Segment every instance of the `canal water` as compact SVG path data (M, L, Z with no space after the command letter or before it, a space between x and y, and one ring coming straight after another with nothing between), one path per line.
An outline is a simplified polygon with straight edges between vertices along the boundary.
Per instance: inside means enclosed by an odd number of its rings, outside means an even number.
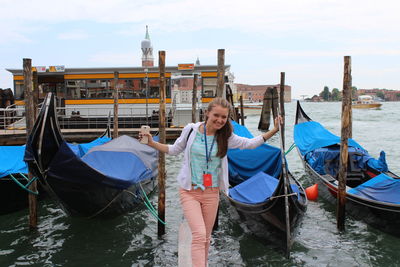
M178 195L176 177L182 158L167 156L166 227L166 235L160 240L157 236L157 222L145 208L108 221L79 219L67 217L51 200L39 203L39 225L37 231L29 231L28 226L27 210L7 215L0 216L0 266L177 266L178 258L178 229L182 219ZM282 253L271 245L255 238L238 219L227 203L221 202L219 228L213 235L210 255L209 266L394 266L400 266L400 239L381 232L349 217L346 221L346 232L340 233L336 230L335 207L318 198L318 202L310 202L294 243L290 259L286 259ZM353 137L376 158L382 149L386 152L389 169L396 173L400 174L400 103L392 102L385 102L380 110L353 110ZM304 110L312 119L320 122L335 134L340 135L340 123L341 103L302 103ZM311 185L311 180L305 173L296 151L292 150L287 157L290 170L306 187ZM286 114L286 148L293 143L293 127L296 103L285 104ZM259 134L257 128L259 117L251 114L246 121L246 125L254 135ZM279 140L276 135L269 143L279 147ZM153 195L150 200L156 205L157 195Z

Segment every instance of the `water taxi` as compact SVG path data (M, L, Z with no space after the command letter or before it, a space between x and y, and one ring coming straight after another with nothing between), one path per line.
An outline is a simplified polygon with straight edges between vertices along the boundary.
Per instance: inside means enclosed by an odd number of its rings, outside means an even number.
M352 104L352 108L363 109L377 109L381 107L382 105L383 104L379 102L374 100L372 96L368 95L362 95L360 96L359 96L357 101L353 101Z

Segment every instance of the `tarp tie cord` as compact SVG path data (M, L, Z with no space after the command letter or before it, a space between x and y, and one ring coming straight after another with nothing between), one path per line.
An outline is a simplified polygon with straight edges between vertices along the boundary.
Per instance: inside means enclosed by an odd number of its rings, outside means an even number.
M141 184L142 183L139 183L140 187L145 198L142 197L143 200L146 206L150 212L153 216L155 218L163 224L166 225L166 222L163 221L159 218L158 213L152 205L147 196L147 195L144 190Z
M86 218L90 219L100 214L101 213L111 205L122 193L123 192L125 191L131 193L131 192L124 190L122 191L115 196L107 205L94 214Z
M292 151L294 147L295 149L296 145L297 144L293 143L292 144L289 149L285 152L285 156L286 155Z
M28 187L36 180L37 180L37 177L33 177L30 181L24 174L20 173L20 174L28 183L25 185L24 185L20 182L19 182L17 178L15 178L11 173L10 175L11 179L18 185L23 189L30 193L34 195L38 195L39 194L38 191L35 192L29 189Z
M298 193L289 193L291 194L287 194L275 196L270 197L270 200L277 198L288 196L298 195L296 194Z

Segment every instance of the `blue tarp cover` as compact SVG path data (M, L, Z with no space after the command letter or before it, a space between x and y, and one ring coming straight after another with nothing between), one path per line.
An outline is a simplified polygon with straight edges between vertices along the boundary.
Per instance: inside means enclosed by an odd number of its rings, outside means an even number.
M280 149L266 144L264 144L259 147L254 149L246 149L242 150L238 149L229 149L227 154L228 156L230 181L237 184L255 175L259 172L262 171L274 177L279 177L282 167L281 162ZM249 132L247 128L233 121L231 121L236 135L249 138L253 138L253 135Z
M105 136L96 139L91 142L87 143L79 144L74 144L68 143L68 145L75 154L80 157L84 156L92 147L96 146L101 145L111 140L111 138Z
M28 169L26 164L23 159L24 157L25 149L25 145L23 146L0 146L0 178L10 175L10 174L23 173L25 174L28 173Z
M335 177L337 173L340 159L340 149L339 145L334 147L324 148L319 148L306 154L305 158L312 168L320 174L322 175L329 174ZM352 157L348 159L353 161L355 166L358 169L366 169L366 162L373 158L364 150L359 148L349 147L348 152L350 157Z
M295 125L294 130L294 140L297 147L299 148L300 152L304 157L307 153L316 149L336 144L340 144L340 137L333 134L324 128L320 123L314 121L310 121ZM348 145L354 147L363 149L357 142L352 139L348 139Z
M369 166L374 169L382 172L386 172L389 170L386 161L386 155L384 151L382 151L381 150L379 159L377 160L373 158L372 158L367 161L368 166Z
M231 189L229 191L230 196L235 200L243 203L252 204L260 203L271 197L275 190L278 184L278 180L275 178L263 172L260 172L238 185Z
M21 146L0 146L0 178L13 174L21 173L26 174L28 173L28 168L26 164L23 159L24 159L25 149L25 145ZM74 153L80 157L87 153L89 149L95 146L103 144L111 140L110 138L106 137L100 137L89 143L79 144L72 144L68 143L68 145Z
M146 167L142 161L137 155L127 152L101 151L93 151L84 157L83 161L98 171L104 174L123 181L129 181L135 183L143 179L143 177L151 177L151 170Z
M276 189L278 185L279 181L275 178L263 172L260 172L255 175L249 178L245 181L229 190L230 197L239 202L250 204L254 204L261 203L265 201L272 196ZM296 184L291 184L291 188L294 193L299 193L299 190Z
M340 147L331 145L340 144L340 138L327 130L319 123L314 121L310 121L295 125L294 132L294 140L297 147L299 148L300 152L305 158L312 168L322 175L326 174L327 170L331 175L335 176L338 170ZM352 139L349 139L348 145L349 147L348 151L352 161L354 161L356 166L360 169L366 169L366 164L376 170L384 172L388 171L388 167L386 162L384 150L382 151L378 160L372 158L364 148ZM332 159L332 164L328 166L326 162Z
M121 136L102 145L93 147L90 151L81 158L73 152L69 146L64 142L61 146L50 164L48 174L52 177L56 179L73 182L73 183L88 184L96 183L120 189L124 189L129 187L139 181L156 177L157 173L157 169L158 155L156 150L146 145L140 144L138 140L127 136Z
M378 201L392 203L396 204L400 204L400 180L392 178L385 174L381 174L348 191L348 193L354 194L362 197Z

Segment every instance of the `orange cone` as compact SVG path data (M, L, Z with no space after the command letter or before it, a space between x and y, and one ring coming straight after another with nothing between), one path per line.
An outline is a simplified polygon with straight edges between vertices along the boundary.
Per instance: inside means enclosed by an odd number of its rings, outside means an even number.
M308 200L315 201L317 200L318 196L318 184L315 184L305 189L306 197L307 195Z

